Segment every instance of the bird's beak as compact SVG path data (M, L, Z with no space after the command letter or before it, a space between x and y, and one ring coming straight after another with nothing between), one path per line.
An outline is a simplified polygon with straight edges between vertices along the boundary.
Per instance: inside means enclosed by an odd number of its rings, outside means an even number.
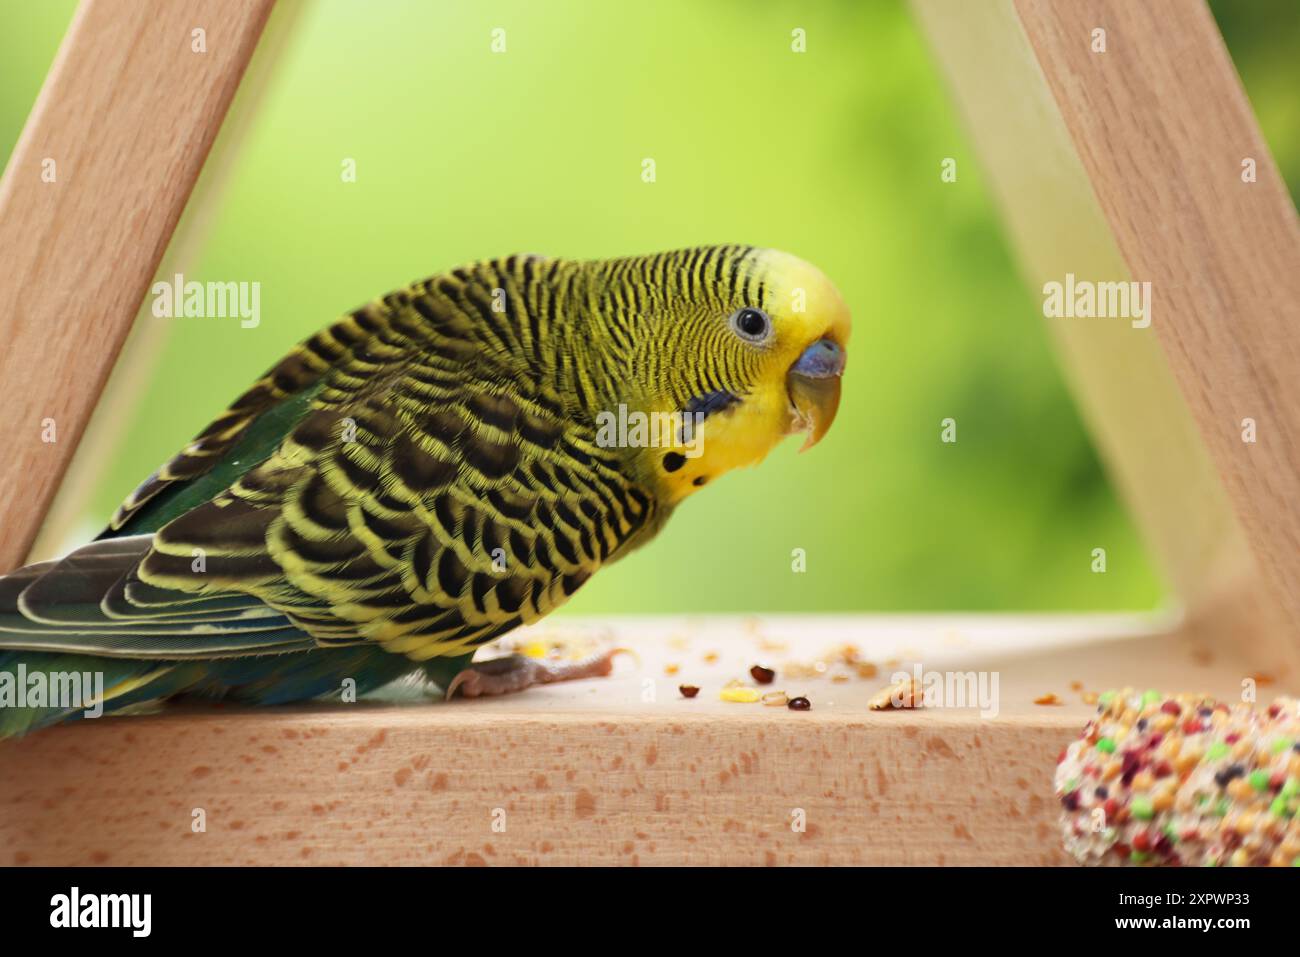
M808 437L800 451L805 451L817 444L831 427L840 402L841 378L845 365L845 353L843 347L830 339L822 338L808 347L790 369L787 378L787 386L792 409L791 432L808 431Z

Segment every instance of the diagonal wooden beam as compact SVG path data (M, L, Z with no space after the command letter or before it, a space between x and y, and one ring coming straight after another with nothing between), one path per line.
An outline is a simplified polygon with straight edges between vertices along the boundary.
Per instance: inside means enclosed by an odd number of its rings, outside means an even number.
M1300 627L1300 385L1300 226L1212 17L1201 0L988 0L914 0L914 6L949 78L1031 284L1064 280L1067 272L1091 281L1151 282L1152 322L1144 329L1121 319L1046 318L1089 426L1159 564L1194 624L1266 647L1281 671L1295 667ZM1257 442L1243 442L1244 419L1256 423ZM1254 182L1243 181L1243 161L1253 160Z
M0 572L18 565L27 553L161 259L260 36L275 0L148 0L83 0L0 183L0 380L0 397L6 410L6 453L0 460Z

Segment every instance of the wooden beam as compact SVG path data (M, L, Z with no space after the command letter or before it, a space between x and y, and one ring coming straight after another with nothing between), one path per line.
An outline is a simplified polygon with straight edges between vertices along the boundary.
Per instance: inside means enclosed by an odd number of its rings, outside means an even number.
M139 310L85 430L51 504L26 561L32 563L62 556L71 544L81 544L76 536L86 519L93 495L103 480L104 469L116 446L126 440L139 403L147 392L152 376L174 327L151 317L148 301ZM252 128L284 48L290 43L304 6L303 0L277 0L228 112L156 274L163 277L189 273L198 261L226 195L238 157Z
M0 461L0 572L12 568L26 556L169 241L273 5L273 0L149 0L83 0L0 183L0 294L0 398L6 410L6 454ZM203 30L204 52L196 52L195 30Z
M1048 0L913 0L963 111L1025 270L1036 290L1071 273L1086 281L1150 281L1153 308L1150 328L1135 328L1125 319L1047 319L1086 421L1168 580L1193 621L1239 640L1267 644L1279 671L1296 669L1300 620L1300 380L1300 233L1294 208L1271 159L1209 10L1198 0L1052 2ZM1257 422L1258 443L1241 441L1245 418ZM1257 181L1242 182L1242 163L1253 159ZM1105 52L1094 52L1094 29L1105 30Z
M1162 634L1158 620L1129 616L900 616L560 622L532 632L586 641L600 636L638 650L640 665L622 659L611 678L539 687L507 698L445 703L411 689L379 701L257 710L177 706L158 715L87 720L0 744L0 864L602 864L1067 864L1060 847L1052 775L1057 755L1094 712L1081 693L1132 684L1236 695L1253 664L1237 655L1210 652L1188 636ZM996 716L973 707L873 713L865 704L897 668L909 672L917 662L928 672L981 673L996 696ZM761 661L777 669L773 688L810 696L812 711L720 701L720 689ZM873 677L833 662L847 643L879 670ZM792 668L830 661L820 677L793 677ZM681 682L701 687L693 700L680 696ZM203 810L206 831L192 831L195 810ZM1060 705L1034 704L1050 692ZM796 831L798 808L808 826Z
M594 722L589 714L534 714L526 718L462 712L433 723L413 709L389 708L358 713L260 719L246 713L114 722L14 748L0 790L3 864L169 866L520 864L582 865L945 864L1062 864L1049 769L1070 729L1013 725L994 736L971 721L948 722L909 715L816 718L814 733L799 716L758 712L748 721L654 715L638 721ZM973 790L963 779L990 761L1009 772ZM192 832L195 810L204 813L206 833ZM792 827L802 811L808 826L802 833Z

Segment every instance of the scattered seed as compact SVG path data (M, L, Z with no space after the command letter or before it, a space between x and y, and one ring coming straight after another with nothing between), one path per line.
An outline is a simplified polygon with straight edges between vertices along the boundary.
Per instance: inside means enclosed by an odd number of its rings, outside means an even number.
M872 710L910 709L919 707L923 699L923 692L914 678L908 677L879 691L869 699L868 706Z
M756 689L740 687L732 687L730 688L724 688L720 693L721 700L730 702L741 703L752 703L760 700L760 694Z
M687 698L693 698L697 696L700 690L699 686L687 685L684 684L679 686L679 690L682 695Z
M716 663L718 660L719 656L717 652L706 652L703 657L704 662L709 664Z
M679 671L679 665L675 664L667 664L665 667L665 674L669 676L676 675Z
M762 704L769 706L786 706L790 700L785 691L771 691L762 695Z
M878 676L879 670L875 664L868 662L859 662L856 666L857 673L860 678L869 679L874 678Z
M762 684L769 684L775 679L775 671L762 665L755 664L750 670L750 674L757 683Z
M1034 704L1048 706L1061 705L1064 703L1055 693L1049 693L1040 696L1034 699Z
M799 696L789 700L788 704L788 708L792 710L803 711L811 710L811 702L806 696Z

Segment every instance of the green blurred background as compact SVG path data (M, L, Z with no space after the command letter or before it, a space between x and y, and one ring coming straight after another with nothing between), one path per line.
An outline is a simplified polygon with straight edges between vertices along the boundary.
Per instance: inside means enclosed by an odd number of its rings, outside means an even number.
M143 319L148 335L166 335L162 362L103 473L83 529L90 535L123 496L291 345L343 311L395 286L470 259L521 251L596 258L718 241L784 247L820 265L839 284L855 315L855 332L840 419L825 443L805 457L789 441L760 469L734 474L684 505L658 542L597 577L566 609L571 613L749 611L1141 609L1159 604L1162 588L1082 429L1048 348L1038 299L1021 283L965 136L915 24L901 3L662 2L646 4L499 2L476 4L320 0L306 5L258 112L214 225L186 279L261 282L262 322L251 330L230 319ZM1294 51L1300 48L1300 18L1293 3L1235 0L1212 4L1270 143L1292 189L1300 182L1300 114ZM74 8L74 0L0 0L0 155L8 157ZM959 182L940 183L939 163L957 157ZM957 419L959 442L940 443L940 421ZM1090 572L1092 548L1108 550L1107 574ZM507 53L490 53L490 30L505 27ZM807 573L790 572L793 548L807 550ZM807 53L789 50L794 27L806 29ZM657 183L639 178L646 156L657 162ZM344 158L356 159L356 183L340 180Z

